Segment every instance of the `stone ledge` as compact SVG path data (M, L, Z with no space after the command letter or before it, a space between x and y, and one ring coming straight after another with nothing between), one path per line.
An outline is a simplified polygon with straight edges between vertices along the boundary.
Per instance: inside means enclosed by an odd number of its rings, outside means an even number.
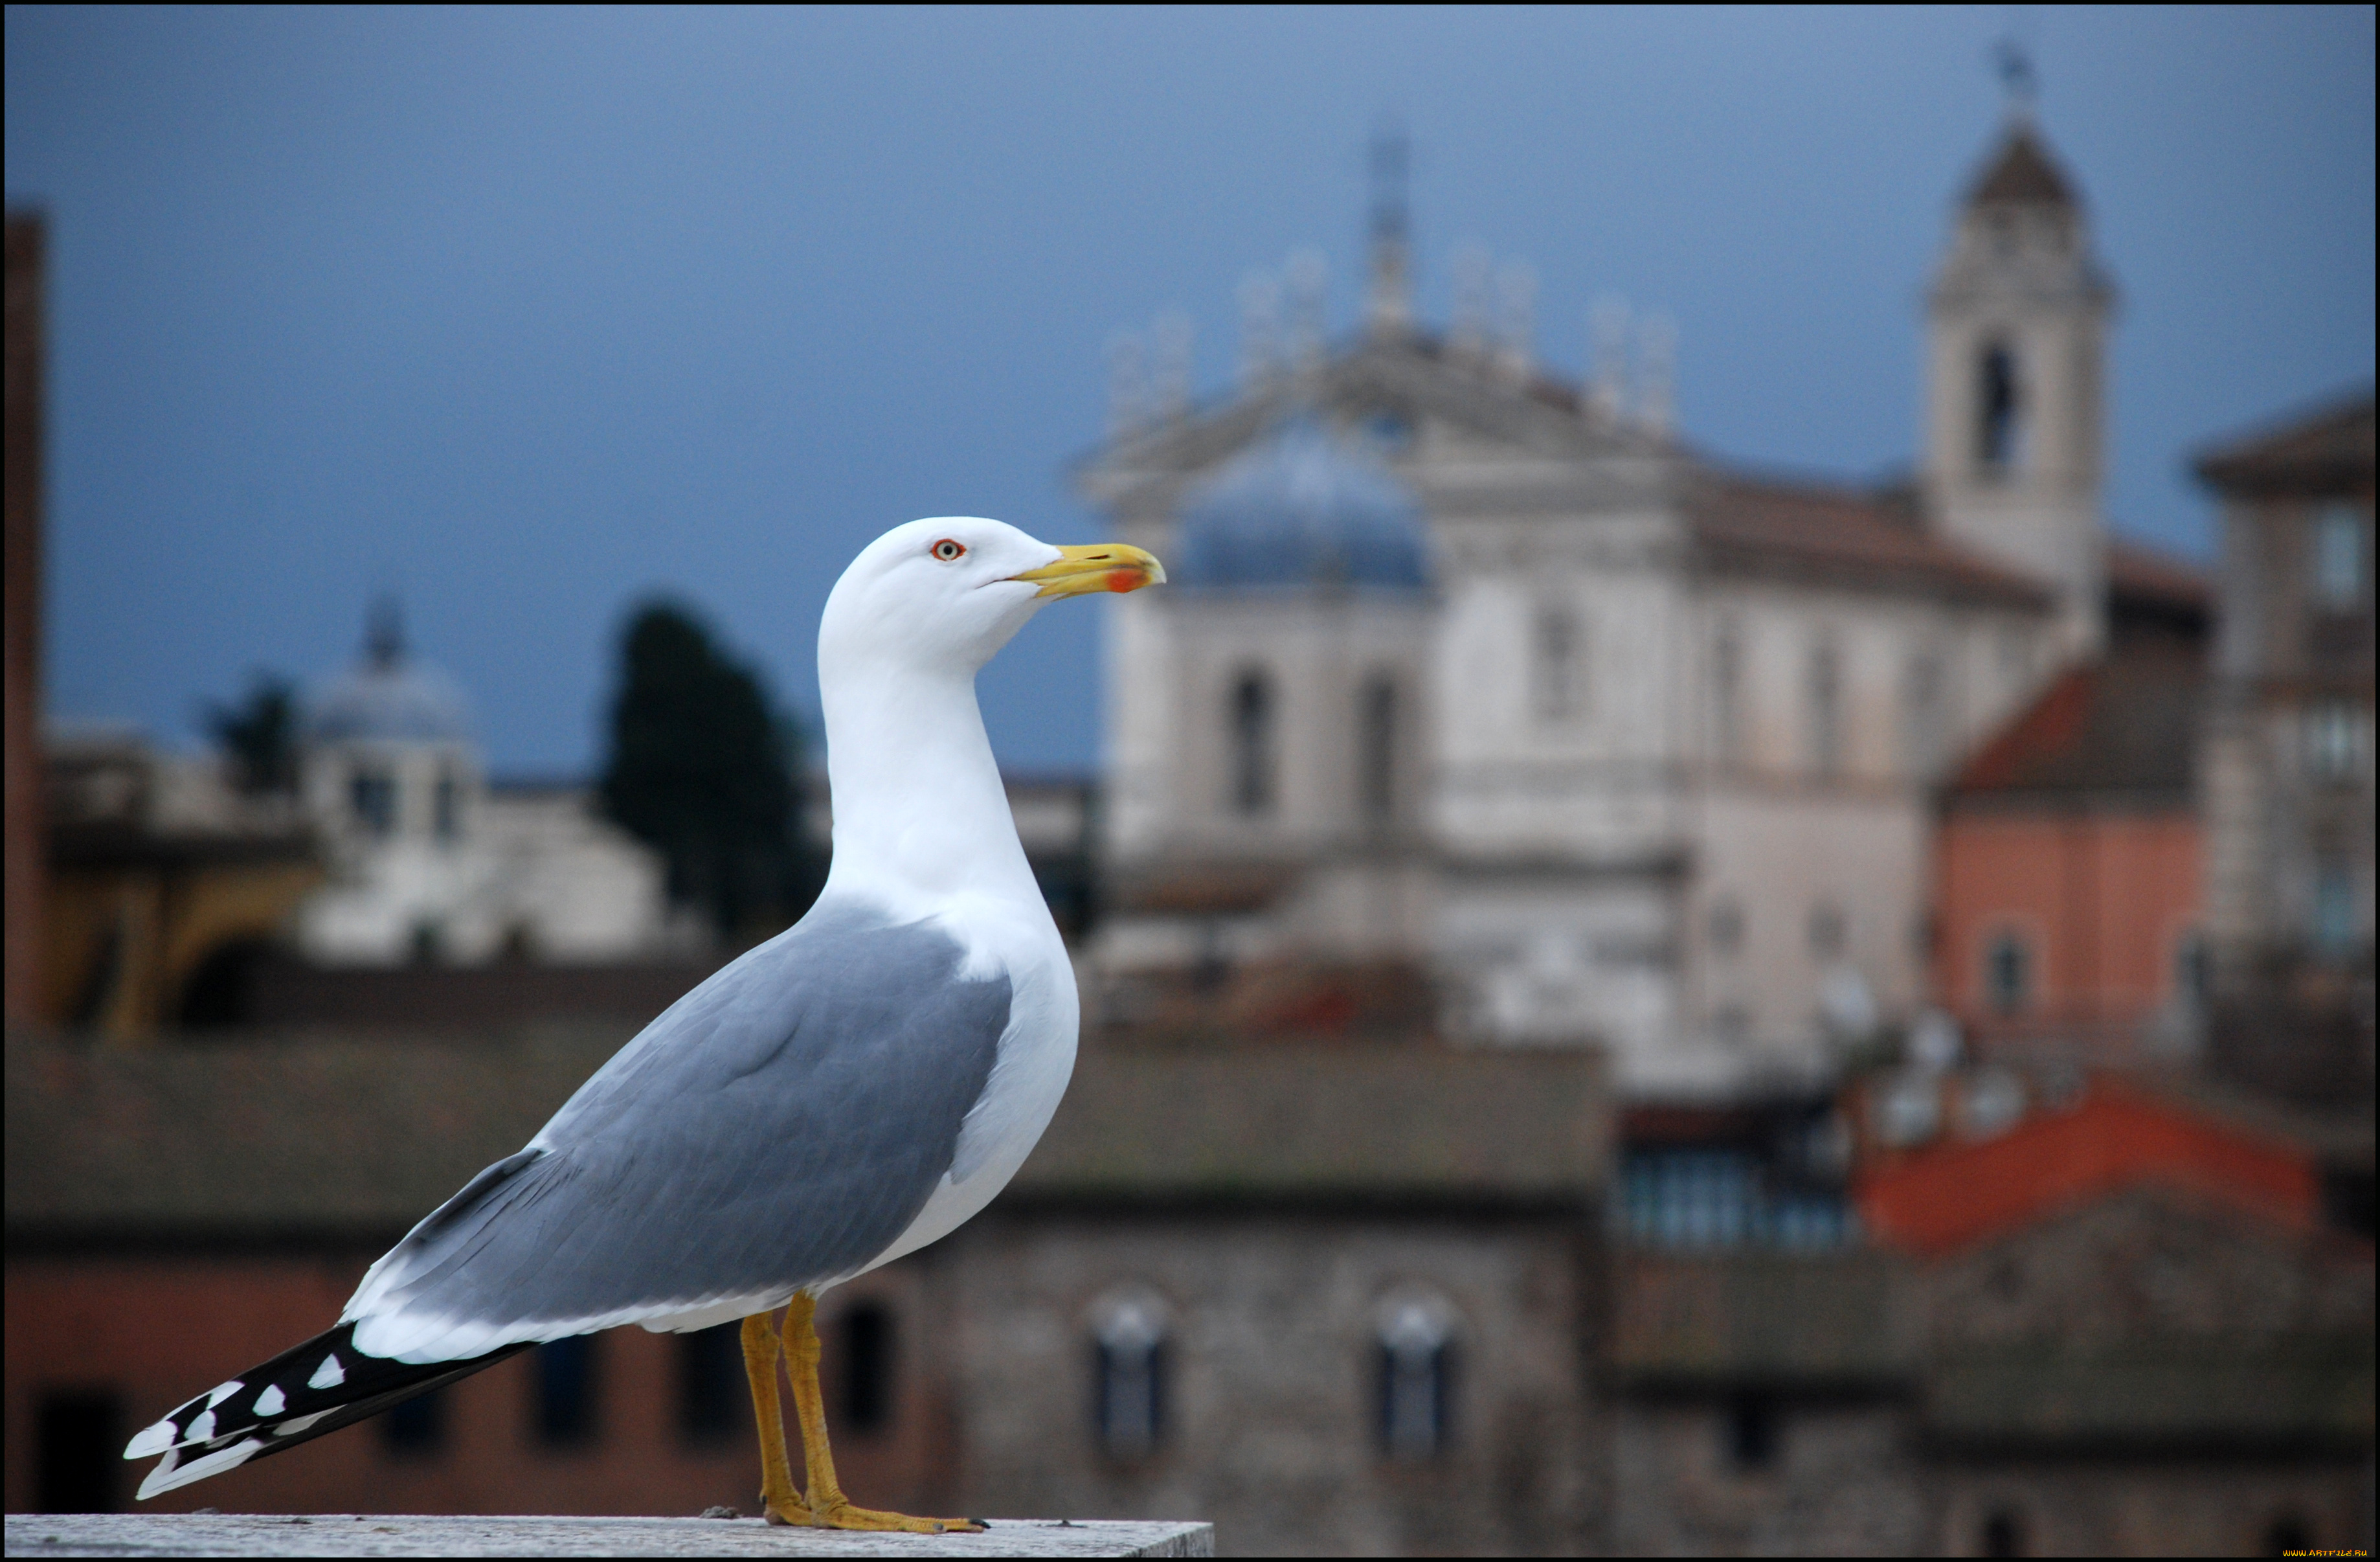
M1214 1556L1214 1528L1207 1523L996 1519L980 1534L930 1535L884 1534L771 1527L759 1519L327 1515L106 1514L6 1516L6 1556L912 1556L1202 1557Z

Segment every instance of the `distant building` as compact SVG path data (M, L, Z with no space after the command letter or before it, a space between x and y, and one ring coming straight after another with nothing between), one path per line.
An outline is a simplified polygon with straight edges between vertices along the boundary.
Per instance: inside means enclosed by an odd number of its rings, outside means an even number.
M1579 1552L1597 1524L1593 1361L1600 1246L1595 1220L1609 1120L1593 1056L1306 1047L1217 1055L1089 1054L1039 1151L995 1208L933 1249L830 1292L820 1315L839 1467L855 1498L916 1512L1212 1513L1249 1552ZM361 1038L94 1052L13 1035L7 1052L6 1501L11 1511L121 1507L136 1470L118 1457L129 1430L192 1391L325 1327L371 1257L486 1163L515 1149L628 1031L582 1027L451 1048ZM159 1500L164 1510L695 1513L714 1503L753 1510L759 1467L735 1325L686 1336L623 1329L540 1349L381 1420ZM180 1326L142 1332L136 1321L164 1312Z
M2195 470L2222 498L2222 606L2204 762L2208 839L2208 912L2216 999L2215 1064L2239 1079L2311 1100L2370 1103L2374 1087L2374 404L2368 392L2204 452Z
M284 938L299 905L324 877L315 838L285 799L250 799L227 784L216 762L163 752L129 726L54 726L44 745L47 905L42 925L42 1023L118 1041L149 1040L162 1031L217 1019L228 989L238 985L249 952Z
M1934 994L1982 1056L2061 1057L2075 1065L2181 1061L2193 1056L2203 1033L2207 976L2202 833L2196 791L2200 727L2205 702L2209 589L2197 576L2119 545L2108 550L2111 628L2105 653L2058 676L2040 697L1973 753L1944 787L1935 843Z
M407 655L393 604L376 606L361 662L309 700L300 777L305 813L322 835L332 863L332 882L308 899L298 919L297 946L309 959L329 965L481 964L499 958L583 964L651 958L701 942L698 930L671 912L660 856L597 812L588 788L577 785L490 786L462 694L442 673Z
M2012 1075L1990 1068L1934 1078L1939 1132L1913 1153L1868 1138L1861 1153L1860 1207L1872 1244L1828 1255L1707 1239L1635 1244L1616 1254L1609 1330L1611 1519L1603 1545L1621 1555L2230 1555L2371 1544L2373 1266L2367 1196L2362 1231L2341 1229L2325 1198L2320 1135L2244 1102L2175 1098L2096 1080L2057 1100L2006 1095ZM2369 1139L2343 1147L2369 1173ZM1867 1102L1885 1116L1907 1108L1884 1093Z
M1928 986L1927 889L1933 787L2062 671L2105 644L2109 549L2099 507L2105 324L2111 299L2078 199L2027 116L2016 113L1964 199L1930 303L1927 440L1915 488L1856 488L1743 471L1692 449L1672 432L1668 328L1648 322L1630 380L1625 320L1606 321L1588 384L1560 384L1532 361L1526 275L1508 274L1495 301L1478 264L1459 278L1455 318L1437 336L1412 320L1401 208L1382 205L1366 334L1342 349L1322 341L1318 275L1300 271L1283 334L1268 290L1252 290L1242 390L1215 406L1190 405L1180 328L1164 332L1151 393L1123 359L1115 432L1078 479L1121 535L1164 556L1177 583L1120 602L1113 615L1105 849L1111 906L1093 956L1110 1017L1160 1010L1183 985L1218 989L1286 964L1421 972L1440 1001L1431 1024L1482 1043L1605 1046L1633 1099L1710 1100L1816 1083L1875 1032L1915 1012Z

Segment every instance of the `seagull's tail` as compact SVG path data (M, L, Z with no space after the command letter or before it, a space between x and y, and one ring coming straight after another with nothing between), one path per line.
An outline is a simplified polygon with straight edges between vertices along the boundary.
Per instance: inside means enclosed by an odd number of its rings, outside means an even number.
M466 1360L411 1363L360 1354L353 1346L354 1323L348 1321L186 1403L134 1436L124 1452L126 1459L164 1456L142 1482L137 1495L144 1500L343 1427L493 1364L528 1347L518 1343Z

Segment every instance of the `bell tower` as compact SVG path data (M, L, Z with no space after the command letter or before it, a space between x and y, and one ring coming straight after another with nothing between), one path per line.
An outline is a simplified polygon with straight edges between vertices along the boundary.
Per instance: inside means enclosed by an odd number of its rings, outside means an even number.
M1925 492L1933 525L1960 543L2047 581L2059 593L2058 633L2064 660L2095 653L2105 639L2105 543L2101 512L2105 336L2116 292L2094 255L2081 201L2036 128L2027 93L2013 92L2000 141L1960 205L1949 249L1929 294Z

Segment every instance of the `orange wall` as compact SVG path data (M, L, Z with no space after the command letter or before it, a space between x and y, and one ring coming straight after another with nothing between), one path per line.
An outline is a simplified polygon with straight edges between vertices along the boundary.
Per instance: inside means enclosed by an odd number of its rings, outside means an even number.
M2133 813L1953 814L1944 821L1937 840L1935 989L1939 1000L1976 1034L2131 1029L2173 996L2177 951L2183 934L2201 925L2203 903L2201 827L2193 812L2173 812ZM2026 934L2033 950L2033 1000L2027 1012L2007 1017L1992 1008L1985 983L1985 953L1998 930L2010 925Z
M677 1434L676 1339L629 1326L600 1336L598 1434L588 1446L541 1448L533 1434L531 1357L516 1357L448 1388L443 1445L433 1453L401 1458L384 1447L377 1422L361 1423L139 1506L144 1510L173 1511L534 1513L692 1515L715 1503L757 1511L758 1446L748 1429L715 1446L688 1446ZM329 1325L360 1277L369 1255L350 1259L31 1257L10 1259L6 1280L6 1507L16 1514L34 1504L37 1406L49 1391L109 1389L123 1395L130 1432L172 1407ZM893 1275L880 1287L863 1281L829 1294L837 1305L864 1290L892 1306L904 1363L889 1428L870 1438L835 1432L839 1475L856 1502L928 1512L941 1489L928 1472L949 1440L917 1355L927 1319L913 1288ZM151 1460L123 1464L118 1505L126 1507Z

